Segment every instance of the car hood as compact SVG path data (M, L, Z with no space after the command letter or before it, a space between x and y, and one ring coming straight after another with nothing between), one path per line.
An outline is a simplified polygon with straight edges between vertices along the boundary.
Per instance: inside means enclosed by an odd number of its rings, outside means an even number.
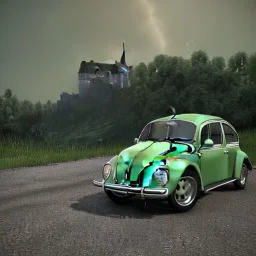
M162 154L168 150L172 147L174 147L173 156L178 154L183 151L187 150L188 146L179 144L172 143L167 141L163 142L157 142L148 141L144 142L141 142L130 147L122 151L119 155L117 162L117 176L124 178L123 174L126 172L129 173L130 181L136 181L141 171L153 161L156 156Z

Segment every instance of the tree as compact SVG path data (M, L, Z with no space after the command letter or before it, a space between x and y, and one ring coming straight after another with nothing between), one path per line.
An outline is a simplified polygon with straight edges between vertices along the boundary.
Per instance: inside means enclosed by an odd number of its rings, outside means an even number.
M250 56L248 62L248 74L251 82L253 82L256 86L256 53L255 53L251 55Z
M248 64L248 56L246 52L237 52L234 56L234 61L237 67L240 69L244 66L247 66Z
M4 94L4 98L9 99L11 99L12 95L12 90L10 89L6 89Z
M51 102L49 99L46 103L46 105L45 103L43 107L44 109L47 113L48 113L53 111L53 107Z
M191 67L191 61L183 58L184 57L177 57L178 62L177 65L178 70L184 74L188 73Z
M161 54L156 56L155 56L153 60L153 62L158 70L159 66L160 67L165 60L167 56L168 55Z
M185 88L186 84L185 77L183 73L179 71L177 72L176 72L173 79L173 82L174 86L178 89L176 90L181 90Z
M33 114L34 108L34 107L31 101L27 100L25 100L21 102L21 106L20 106L22 114L29 114L29 115Z
M243 52L237 52L237 53L230 57L228 61L228 67L232 72L239 71L239 72L245 69L243 68L246 67L248 64L248 57L247 53Z
M214 57L211 62L211 64L215 67L216 67L220 70L224 70L226 65L224 57Z
M141 63L139 63L139 65L135 67L132 73L131 82L132 86L139 86L146 85L149 77L148 69L147 65L143 62Z
M155 72L156 74L157 69L156 64L152 61L153 62L149 62L147 68L148 66L148 72L150 79Z
M166 56L163 60L160 66L158 66L157 71L156 69L158 75L163 76L166 78L170 76L174 73L175 67L176 65L177 67L177 59L175 64L172 57L168 57Z
M233 72L235 72L237 69L236 62L235 64L234 56L231 56L228 60L228 69Z
M242 86L250 78L251 85L256 84L256 53L252 54L249 58L245 52L239 52L230 57L227 64L229 68L225 68L225 58L218 56L209 61L208 55L202 50L193 53L190 59L186 59L176 56L158 55L147 64L142 62L133 68L130 74L132 87L119 89L110 88L102 84L96 85L92 89L100 98L80 100L76 106L66 110L56 111L56 105L48 101L44 104L39 103L33 104L29 101L19 101L9 88L0 98L0 135L11 134L22 138L45 139L51 132L59 134L60 141L66 136L72 139L79 137L94 141L96 137L101 138L108 138L109 143L115 139L130 139L138 134L148 121L171 114L170 106L175 106L177 113L195 112L221 116L231 122L238 128L256 127L255 103L256 93L256 86ZM103 101L102 97L111 89L111 101Z
M148 100L150 100L148 96L149 96L149 91L148 87L144 84L140 85L142 86L138 86L133 89L133 99L132 108L136 114L138 120L142 119L144 110L144 108Z
M35 115L38 122L39 123L41 123L43 118L44 113L43 112L43 107L40 101L36 103L35 106Z
M191 60L192 66L203 65L207 64L209 60L209 58L206 52L202 50L197 51L193 52L191 56Z

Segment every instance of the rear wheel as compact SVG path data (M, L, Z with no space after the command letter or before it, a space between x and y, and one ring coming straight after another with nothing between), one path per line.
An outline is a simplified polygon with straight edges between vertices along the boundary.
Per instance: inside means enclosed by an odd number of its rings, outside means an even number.
M244 164L243 164L241 169L240 178L235 181L234 180L234 185L239 189L244 189L246 184L248 173L248 169L246 165Z
M128 202L129 202L129 201L131 197L130 195L125 195L118 193L110 191L105 189L105 192L110 199L117 204L124 204Z
M170 196L168 202L169 200L170 205L173 207L176 212L185 212L191 209L196 203L198 199L200 188L200 180L198 176L194 171L190 170L186 170L180 179L174 191Z

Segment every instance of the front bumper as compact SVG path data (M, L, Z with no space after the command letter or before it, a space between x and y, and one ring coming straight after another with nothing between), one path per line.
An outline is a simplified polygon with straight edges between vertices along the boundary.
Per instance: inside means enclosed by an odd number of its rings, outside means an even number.
M104 181L100 182L100 181L93 180L93 184L98 187L102 187L106 190L113 191L111 192L119 193L125 195L140 195L141 197L141 199L167 199L168 195L168 189L166 188L156 188L158 189L147 188L131 187L126 185L116 184L105 184Z

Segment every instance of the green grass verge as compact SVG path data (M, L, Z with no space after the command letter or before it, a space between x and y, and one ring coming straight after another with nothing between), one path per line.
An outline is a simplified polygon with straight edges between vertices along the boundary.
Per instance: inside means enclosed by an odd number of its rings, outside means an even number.
M22 167L33 166L46 165L50 163L55 163L71 161L96 157L103 156L107 156L114 155L119 153L125 148L131 145L127 144L121 144L102 146L96 146L93 148L89 148L85 146L81 145L64 145L58 146L53 144L51 145L46 145L37 143L16 141L11 142L10 140L6 141L2 141L0 144L0 169L5 169ZM240 145L242 150L249 156L253 164L256 165L256 130L251 130L249 131L243 131L239 132Z
M90 148L80 145L63 145L61 146L40 144L36 143L22 142L14 141L16 142L5 141L0 144L0 170L4 169L45 165L52 163L56 163L72 161L83 159L92 158L102 156L108 156L117 154L128 146L126 145L116 144L118 145L97 146Z
M242 150L248 155L254 166L256 165L256 129L252 130L242 131L239 132L238 130L240 144L241 150Z

